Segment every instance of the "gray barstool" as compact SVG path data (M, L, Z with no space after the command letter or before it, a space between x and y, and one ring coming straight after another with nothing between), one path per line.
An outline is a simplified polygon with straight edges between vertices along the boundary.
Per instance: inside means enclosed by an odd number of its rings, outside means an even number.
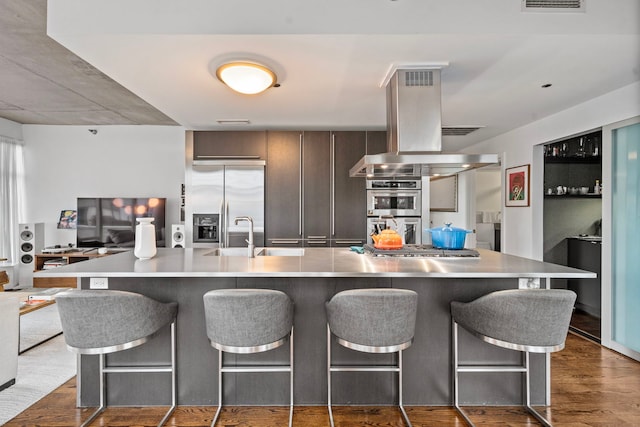
M515 290L496 291L468 303L452 302L451 309L453 326L452 333L454 368L454 406L470 426L474 425L460 406L458 398L459 384L459 373L470 372L522 372L525 376L526 409L545 426L552 425L530 406L530 372L529 353L547 353L563 350L576 297L573 291L550 289L524 289ZM458 340L458 324L478 338L492 345L523 352L524 356L522 365L492 365L484 366L459 364Z
M69 350L78 354L91 355L99 354L99 367L100 407L81 426L89 425L106 407L106 394L105 375L110 373L159 372L171 374L171 407L158 425L162 426L176 408L176 330L177 302L162 303L142 295L123 291L101 290L80 290L74 289L57 294L56 299L64 337ZM171 334L171 360L169 365L131 366L106 367L104 354L126 350L143 344L152 338L163 328L170 324Z
M417 292L400 289L374 288L343 291L335 295L326 303L327 321L327 360L328 406L331 426L334 426L332 409L331 372L398 372L399 406L407 426L412 426L403 406L402 352L412 344L415 329L417 306ZM354 366L333 365L331 361L331 333L336 336L338 343L350 349L370 353L398 353L397 365Z
M207 335L212 346L218 350L218 408L210 426L215 426L222 408L222 374L226 372L240 373L245 372L290 372L290 402L289 425L292 426L293 405L293 302L284 292L265 289L222 289L208 292L203 296ZM289 365L266 366L262 365L246 366L227 366L223 364L223 352L242 354L263 352L277 348L284 344L288 337L290 342L289 357Z

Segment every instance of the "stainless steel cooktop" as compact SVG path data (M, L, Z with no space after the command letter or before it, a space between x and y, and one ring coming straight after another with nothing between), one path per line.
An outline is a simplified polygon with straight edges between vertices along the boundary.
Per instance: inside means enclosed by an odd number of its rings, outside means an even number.
M409 244L405 245L400 249L388 250L375 248L373 245L365 244L364 247L365 253L375 256L390 257L424 257L447 258L477 258L480 256L479 252L473 249L463 249L455 250L434 248L432 245L421 245Z

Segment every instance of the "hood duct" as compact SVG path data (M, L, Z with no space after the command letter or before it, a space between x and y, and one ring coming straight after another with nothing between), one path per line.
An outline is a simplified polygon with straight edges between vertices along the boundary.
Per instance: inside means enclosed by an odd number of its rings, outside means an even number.
M484 154L442 153L441 88L439 69L408 70L397 69L387 85L387 127L388 153L365 156L350 169L350 177L385 178L402 178L426 176L452 175L463 171L499 163L498 155L494 154Z

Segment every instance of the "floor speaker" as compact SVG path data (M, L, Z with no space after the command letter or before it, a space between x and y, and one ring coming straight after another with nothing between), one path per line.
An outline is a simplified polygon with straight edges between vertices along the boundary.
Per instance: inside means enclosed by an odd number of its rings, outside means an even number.
M41 252L44 247L44 223L19 224L19 265L18 282L21 287L33 287L33 273L35 269L35 254Z
M185 242L184 225L180 224L172 224L171 241L171 248L185 248Z

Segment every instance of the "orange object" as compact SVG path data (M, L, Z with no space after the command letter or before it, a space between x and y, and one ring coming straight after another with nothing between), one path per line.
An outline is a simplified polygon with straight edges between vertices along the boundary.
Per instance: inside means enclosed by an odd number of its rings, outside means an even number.
M385 229L381 233L377 235L373 235L372 238L374 241L374 248L389 250L387 249L401 249L403 246L401 237L395 230Z

